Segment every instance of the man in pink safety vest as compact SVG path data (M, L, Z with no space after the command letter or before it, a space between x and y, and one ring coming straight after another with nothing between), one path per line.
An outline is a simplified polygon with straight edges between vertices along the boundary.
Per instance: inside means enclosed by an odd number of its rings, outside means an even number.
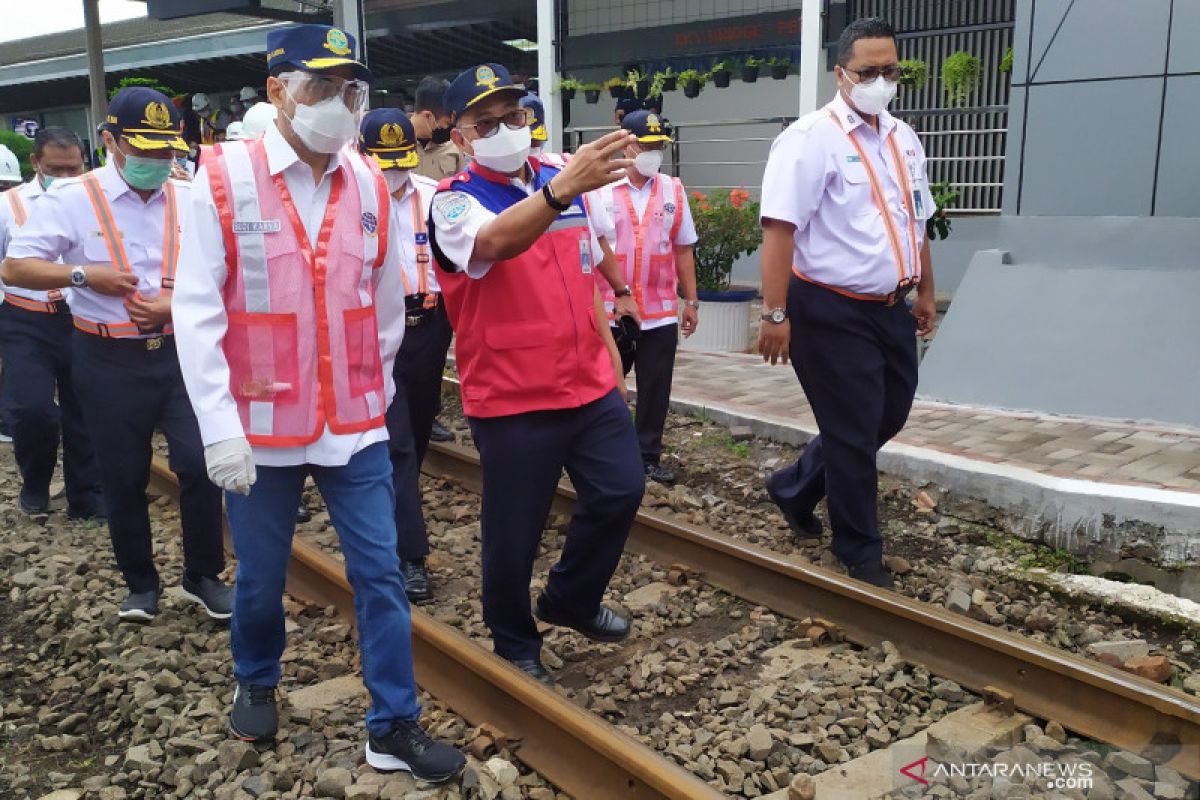
M421 727L411 650L410 614L399 567L385 411L395 391L391 368L404 333L403 275L398 241L391 235L389 187L375 165L347 146L358 136L357 117L366 105L372 75L354 56L355 40L337 27L304 25L269 32L267 94L280 113L262 139L219 144L206 154L196 181L174 308L184 380L201 429L209 477L223 489L239 568L230 637L237 685L228 726L235 737L249 741L270 740L278 729L275 696L286 639L282 597L299 496L310 474L322 493L341 543L348 578L353 587L364 683L373 701L367 715L366 761L378 770L409 770L420 779L438 783L457 775L466 761L453 747L431 740Z

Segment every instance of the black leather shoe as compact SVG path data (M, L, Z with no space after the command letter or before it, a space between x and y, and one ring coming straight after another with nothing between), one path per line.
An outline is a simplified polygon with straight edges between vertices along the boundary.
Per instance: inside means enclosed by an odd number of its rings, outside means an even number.
M773 491L768 477L766 488L768 495L778 508L795 536L800 539L820 539L823 534L823 526L821 522L811 511L801 514L796 514L788 510L784 501Z
M547 686L555 686L555 681L551 675L542 664L539 659L521 659L517 660L510 660L512 664L535 680Z
M595 641L604 642L620 642L627 638L630 632L630 622L603 605L591 619L584 620L574 619L552 608L544 593L538 596L535 612L538 619L548 624L570 628Z
M425 562L421 560L409 561L401 560L400 565L406 595L411 604L422 604L430 602L432 598L431 584Z
M29 515L43 515L49 513L49 499L48 494L29 491L27 487L22 489L19 495L18 502L20 509L25 513Z
M239 683L236 688L229 723L230 731L235 737L244 741L254 742L272 739L277 734L278 718L274 687L243 684Z
M296 517L297 523L304 523L308 522L312 519L312 515L308 508L303 503L298 506Z
M869 562L858 566L848 567L848 572L851 578L865 582L874 586L891 590L894 586L893 576L885 566L878 562Z
M430 441L441 442L451 442L455 441L455 434L446 428L440 421L435 419L432 425L430 437Z
M644 464L644 472L647 478L664 485L670 486L675 484L677 479L676 473L672 470L657 464L647 463Z

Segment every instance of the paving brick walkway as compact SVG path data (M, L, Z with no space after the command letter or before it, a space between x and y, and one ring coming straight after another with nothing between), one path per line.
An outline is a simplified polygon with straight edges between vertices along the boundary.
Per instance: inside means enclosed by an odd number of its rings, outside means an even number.
M907 425L895 441L982 461L1019 467L1055 476L1200 493L1200 431L1096 420L989 411L981 408L917 401ZM678 354L672 393L673 400L752 415L772 423L816 429L815 420L790 366L769 366L756 355L695 353L681 350Z

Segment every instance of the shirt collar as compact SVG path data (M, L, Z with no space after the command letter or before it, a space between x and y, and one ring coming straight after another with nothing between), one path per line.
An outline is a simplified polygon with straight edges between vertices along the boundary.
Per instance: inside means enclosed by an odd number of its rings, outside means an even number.
M852 131L861 125L866 125L860 114L846 102L840 89L829 105L836 115L843 128L848 132ZM896 125L896 119L885 109L878 115L879 125L879 135L884 138Z
M614 188L621 185L628 185L632 191L643 192L649 190L655 185L658 175L649 178L640 188L633 184L627 174L613 184Z
M19 190L19 194L28 199L33 199L45 193L45 190L35 172L34 177L22 185Z
M273 175L281 173L294 165L302 163L295 151L275 125L269 125L267 129L263 140L267 155L269 172ZM328 175L341 166L343 158L342 150L335 154L331 154L324 175ZM308 165L302 165L306 170Z

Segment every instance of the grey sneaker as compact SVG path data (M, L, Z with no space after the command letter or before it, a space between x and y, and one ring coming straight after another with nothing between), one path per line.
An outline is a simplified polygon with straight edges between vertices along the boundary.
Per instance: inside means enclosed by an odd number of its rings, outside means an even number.
M158 611L159 589L142 592L131 592L120 605L118 613L119 619L123 621L146 623L154 619Z
M231 733L239 740L254 742L272 739L277 734L278 718L274 687L243 684L239 683L236 688L229 723Z
M233 589L216 579L204 576L192 577L185 574L182 583L182 594L187 598L203 606L209 616L214 619L223 620L229 619L232 613Z

